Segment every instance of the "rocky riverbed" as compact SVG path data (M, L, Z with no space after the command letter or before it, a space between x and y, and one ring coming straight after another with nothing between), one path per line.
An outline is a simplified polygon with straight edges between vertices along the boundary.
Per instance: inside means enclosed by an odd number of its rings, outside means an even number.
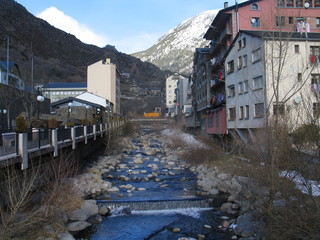
M68 232L60 233L60 239L67 240L75 239L78 233L91 226L96 225L109 215L112 208L106 204L101 204L101 202L113 200L139 200L165 200L169 198L177 200L199 197L210 198L217 205L216 199L222 199L221 196L227 196L225 201L218 205L214 211L205 211L198 220L193 216L180 215L176 218L172 216L164 219L170 223L150 239L254 239L262 239L263 222L260 218L262 213L258 210L262 199L268 197L268 191L262 189L251 179L240 176L234 176L222 172L216 167L210 167L204 164L193 166L181 159L181 153L188 150L188 144L202 148L208 147L195 140L192 136L177 131L172 139L172 131L165 130L160 133L143 134L133 139L123 138L119 143L122 149L121 153L110 156L101 156L87 168L85 172L69 181L85 200L80 208L67 211L61 211L61 216L66 224ZM179 148L173 150L171 141L178 140L186 142ZM131 215L132 221L137 220ZM127 213L131 212L130 208Z

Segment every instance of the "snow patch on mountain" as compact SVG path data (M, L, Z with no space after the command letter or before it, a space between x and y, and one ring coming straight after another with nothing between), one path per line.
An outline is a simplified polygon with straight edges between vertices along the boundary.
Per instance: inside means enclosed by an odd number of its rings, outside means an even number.
M203 37L219 10L210 10L201 13L197 16L191 18L184 21L174 28L169 30L164 36L159 39L157 43L150 48L144 51L133 54L134 56L139 58L143 61L151 62L159 67L163 70L168 70L182 74L188 75L191 74L192 70L193 55L196 48L208 45L208 42Z

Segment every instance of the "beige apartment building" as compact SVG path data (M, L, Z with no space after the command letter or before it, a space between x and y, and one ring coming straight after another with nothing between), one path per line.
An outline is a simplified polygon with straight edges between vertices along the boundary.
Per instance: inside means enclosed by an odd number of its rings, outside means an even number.
M115 64L111 63L110 59L104 59L93 64L88 66L87 71L87 91L94 94L104 98L110 101L113 105L113 112L119 115L120 113L120 75L117 69Z

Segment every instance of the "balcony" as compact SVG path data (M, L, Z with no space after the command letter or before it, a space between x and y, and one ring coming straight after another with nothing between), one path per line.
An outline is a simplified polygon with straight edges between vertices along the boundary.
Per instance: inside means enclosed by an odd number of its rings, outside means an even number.
M320 55L310 55L310 63L313 64L319 64L320 62Z
M225 44L227 38L230 38L232 34L230 29L226 28L225 28L215 40L212 40L210 50L211 55L212 54L216 54L214 53L219 52L219 50L221 47L221 45Z

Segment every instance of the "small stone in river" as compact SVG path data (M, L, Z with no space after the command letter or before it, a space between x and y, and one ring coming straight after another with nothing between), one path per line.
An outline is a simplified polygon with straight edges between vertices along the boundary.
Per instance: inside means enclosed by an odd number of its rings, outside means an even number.
M225 220L223 223L223 227L225 228L229 228L230 224L229 222Z
M221 216L220 219L227 220L230 218L227 216Z
M198 234L197 237L198 240L204 240L205 238L205 236L201 234Z
M159 187L163 188L168 187L170 185L166 184L164 184Z
M177 233L178 233L182 230L179 228L174 228L173 227L172 232Z
M147 189L145 188L138 188L138 191L145 191Z
M209 225L204 225L205 228L209 229L213 228Z

